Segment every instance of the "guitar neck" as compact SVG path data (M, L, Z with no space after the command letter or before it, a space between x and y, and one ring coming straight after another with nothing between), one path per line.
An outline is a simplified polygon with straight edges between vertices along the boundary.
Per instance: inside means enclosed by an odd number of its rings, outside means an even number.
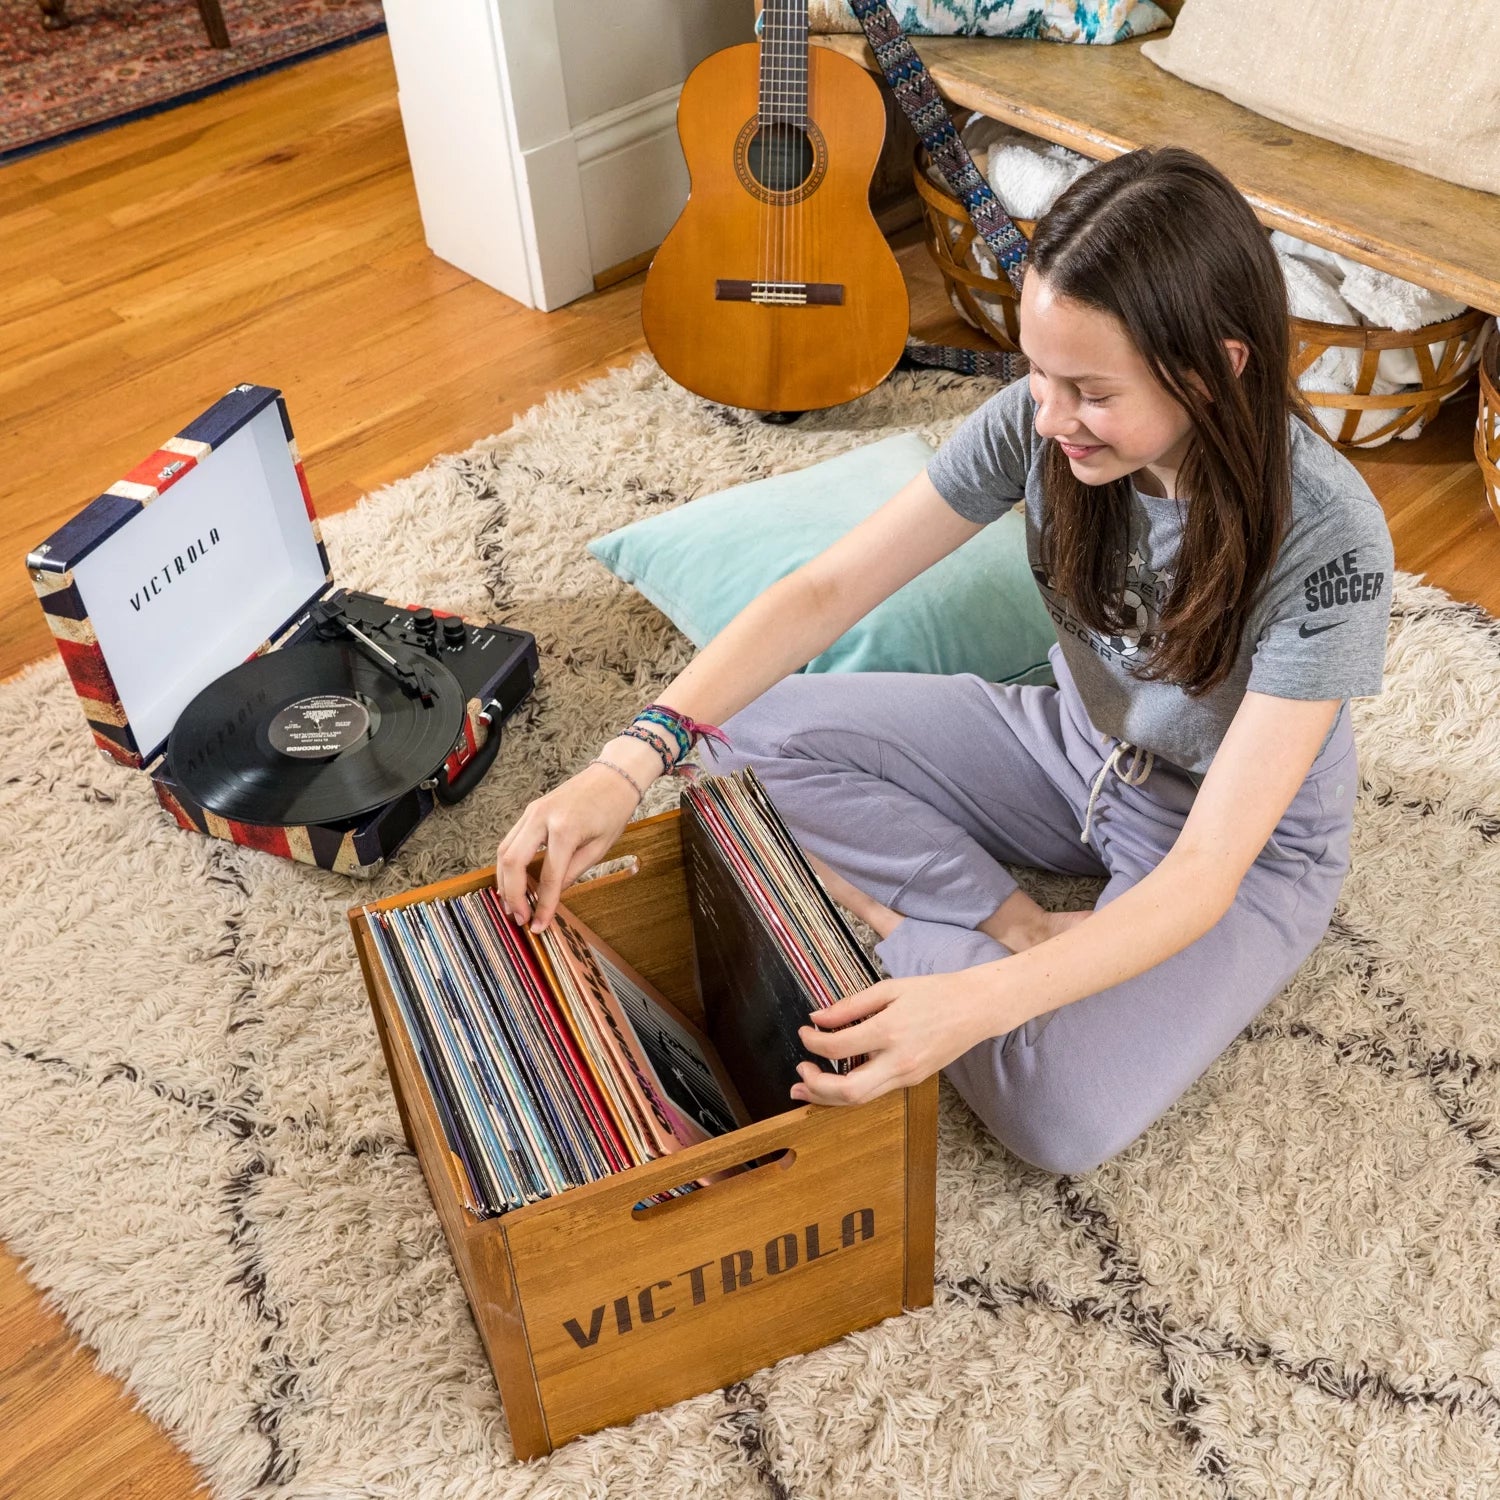
M762 126L777 124L806 128L808 95L808 0L764 0L760 44L759 122Z

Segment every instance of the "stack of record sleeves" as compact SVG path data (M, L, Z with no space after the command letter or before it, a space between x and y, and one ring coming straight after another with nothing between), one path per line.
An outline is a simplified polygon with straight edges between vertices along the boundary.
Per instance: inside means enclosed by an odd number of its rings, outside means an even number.
M757 1120L791 1107L788 1091L797 1080L796 1064L810 1058L797 1037L812 1012L877 983L880 976L817 879L753 769L725 776L703 775L684 789L682 808L684 846L700 988L712 1038L721 1055L735 1060L735 1079L745 1104ZM846 1073L863 1058L834 1061L834 1070Z
M366 909L369 930L467 1189L468 1207L479 1216L493 1215L632 1167L743 1124L743 1110L704 1037L564 906L544 933L534 935L505 915L492 888L466 894L388 910Z

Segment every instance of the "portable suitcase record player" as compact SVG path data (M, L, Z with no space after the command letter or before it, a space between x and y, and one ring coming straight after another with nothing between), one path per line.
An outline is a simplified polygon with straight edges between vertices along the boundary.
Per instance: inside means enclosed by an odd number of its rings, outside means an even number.
M28 570L97 744L109 757L150 774L159 800L181 827L352 875L371 875L438 803L455 804L471 791L500 753L502 720L531 692L537 669L536 639L526 632L469 622L453 614L335 587L284 402L275 388L240 384L28 555Z

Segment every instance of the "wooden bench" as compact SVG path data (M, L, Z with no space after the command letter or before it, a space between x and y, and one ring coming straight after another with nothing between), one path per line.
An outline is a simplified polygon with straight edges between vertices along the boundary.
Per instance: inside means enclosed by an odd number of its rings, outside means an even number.
M1262 223L1500 315L1500 197L1453 184L1292 129L1164 72L1142 54L1140 40L1099 47L987 38L918 38L913 41L936 86L950 101L1096 159L1107 159L1145 145L1177 145L1196 151L1219 167L1246 196ZM874 57L862 36L832 35L811 38L814 43L842 52L879 75Z

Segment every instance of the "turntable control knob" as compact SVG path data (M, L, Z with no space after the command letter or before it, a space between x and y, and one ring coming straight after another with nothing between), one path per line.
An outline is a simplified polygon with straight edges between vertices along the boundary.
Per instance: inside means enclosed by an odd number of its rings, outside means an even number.
M445 648L452 650L462 649L466 643L467 635L467 626L461 617L449 616L443 622L443 644Z
M431 609L423 607L416 610L413 615L414 630L419 635L425 637L431 637L435 635L436 629L436 619Z

